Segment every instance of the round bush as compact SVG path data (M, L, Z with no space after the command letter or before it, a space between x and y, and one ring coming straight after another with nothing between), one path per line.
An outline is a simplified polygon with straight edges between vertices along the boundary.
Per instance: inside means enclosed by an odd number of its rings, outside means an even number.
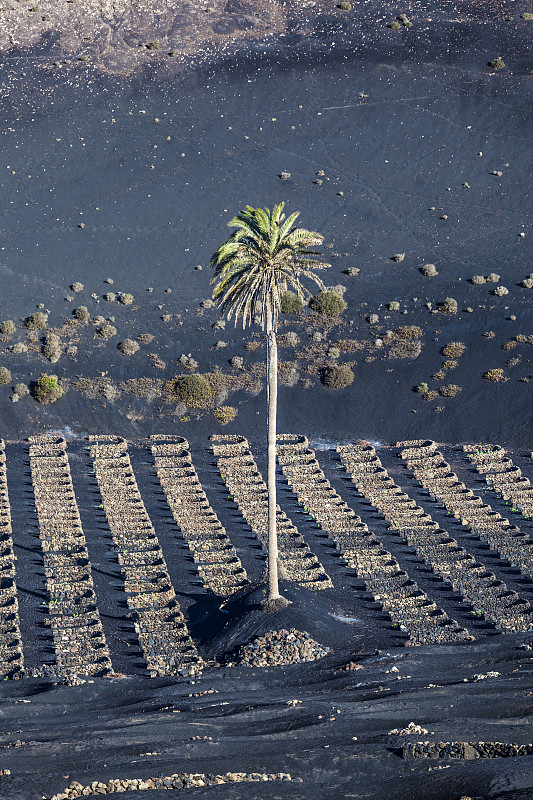
M485 283L486 282L486 278L484 276L475 274L471 279L471 283L474 285L481 285Z
M134 299L133 295L129 293L119 293L117 297L119 303L123 304L124 305L130 305L133 303Z
M59 360L61 353L61 346L59 337L55 333L51 333L47 335L45 343L43 349L43 354L51 363L55 363Z
M99 328L97 332L99 337L104 339L108 339L116 335L117 331L116 327L110 324L104 324Z
M504 382L507 380L505 377L503 368L494 368L487 371L483 376L484 379L494 382Z
M10 370L5 367L0 367L0 385L5 385L11 382L12 376Z
M186 375L178 377L175 382L173 388L176 398L188 407L197 408L206 408L210 403L212 399L212 389L207 379L203 375L194 374L192 375Z
M462 387L460 387L454 384L450 384L445 386L440 387L439 392L440 395L446 397L455 397L457 393L461 391Z
M238 412L236 408L231 406L221 406L213 410L213 414L214 418L218 420L221 424L225 425L234 420Z
M139 344L135 341L128 338L118 344L117 347L122 354L128 356L134 355L140 348Z
M87 306L81 306L73 310L74 317L82 324L86 324L90 321L90 316Z
M112 292L108 292L103 295L104 300L108 302L114 302L116 299L116 293Z
M397 301L392 301L388 303L388 310L391 311L399 311L400 309L400 303Z
M0 323L0 334L7 335L11 335L15 332L16 328L15 323L11 320L6 320Z
M23 342L18 342L9 348L9 351L15 354L20 354L25 353L29 350L28 349L27 345Z
M84 284L78 281L77 281L72 284L71 283L70 289L75 292L80 292L84 290Z
M34 396L37 401L42 404L51 404L55 402L63 396L64 392L63 388L59 385L56 376L49 376L45 374L40 377L34 389Z
M334 291L320 291L310 302L311 309L320 314L332 317L341 314L347 307L347 305L343 298L341 297Z
M491 273L486 277L487 282L499 283L500 279L500 275L496 273Z
M445 345L441 350L441 354L446 358L451 358L455 359L460 357L464 352L467 346L462 342L456 341L452 341Z
M293 347L297 347L300 342L300 338L297 333L293 331L290 331L285 334L285 336L279 337L278 342L279 346Z
M288 291L282 294L280 302L280 308L281 312L286 314L291 313L297 313L302 310L303 306L303 302L301 298L295 293Z
M493 294L496 296L501 297L506 295L509 294L509 290L504 286L501 285L496 287L497 288L493 290Z
M25 323L26 327L30 330L40 330L46 328L48 320L48 315L42 312L38 311L32 314L26 319Z
M14 394L21 398L29 395L29 387L24 383L17 383L13 388Z
M422 382L416 387L416 391L420 394L425 394L428 392L429 388L427 383L426 382Z
M457 301L453 298L447 296L441 305L441 309L444 313L449 314L455 314L458 310L458 306Z
M438 272L434 264L429 263L422 266L420 270L423 275L429 277L438 275Z
M322 375L322 382L327 388L338 389L345 388L352 384L355 376L351 368L345 365L336 365L325 368Z

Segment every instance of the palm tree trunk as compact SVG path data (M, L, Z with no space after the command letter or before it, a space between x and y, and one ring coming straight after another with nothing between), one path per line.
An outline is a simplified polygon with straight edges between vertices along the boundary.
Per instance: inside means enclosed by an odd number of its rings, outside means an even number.
M269 310L266 326L267 342L267 429L268 451L268 477L267 481L268 495L268 601L275 601L280 599L278 577L278 557L276 503L276 429L277 407L277 346L276 335L273 327L272 312Z

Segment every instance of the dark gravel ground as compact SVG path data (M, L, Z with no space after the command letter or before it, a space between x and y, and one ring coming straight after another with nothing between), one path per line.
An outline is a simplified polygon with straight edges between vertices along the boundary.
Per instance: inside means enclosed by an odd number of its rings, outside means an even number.
M226 46L197 47L206 29L168 15L158 20L157 36L174 48L181 24L191 39L174 61L166 51L139 58L139 43L110 16L102 21L89 64L78 61L80 43L70 35L20 39L21 48L4 50L0 66L4 118L0 151L0 319L15 319L18 332L0 345L0 365L9 366L14 382L32 382L46 369L65 379L172 378L180 355L192 353L203 372L242 354L247 369L263 355L242 350L251 332L213 330L216 311L195 312L209 294L208 258L226 234L226 221L246 204L269 206L282 199L301 212L300 223L323 233L332 265L326 282L346 285L347 313L328 338L370 339L405 323L423 328L422 352L415 360L392 360L377 353L355 353L355 383L340 393L320 385L280 387L279 430L302 432L325 450L319 459L338 492L385 538L385 529L336 471L335 443L365 437L381 443L422 436L449 443L482 440L513 446L526 475L533 445L530 343L502 348L516 334L533 335L531 292L519 284L533 269L530 246L531 74L530 24L519 16L530 9L522 3L413 4L404 9L371 2L346 15L325 5L261 19L273 37L233 36L247 10L213 4L226 23ZM113 403L72 389L56 406L41 408L30 398L12 404L10 386L0 387L0 436L10 441L7 452L22 630L28 667L53 659L39 607L45 589L24 436L56 428L78 438L69 444L73 480L82 516L104 628L117 670L129 676L68 687L37 679L1 683L0 770L0 798L7 800L42 800L71 782L168 775L175 772L286 771L303 781L192 788L196 796L254 800L315 797L379 800L520 800L533 797L533 757L471 761L403 761L397 753L405 738L387 733L413 721L430 732L415 739L531 743L531 664L526 635L501 635L468 616L468 608L390 536L386 545L450 614L474 627L478 641L443 647L403 648L403 641L311 521L296 517L295 497L280 487L280 503L299 526L336 586L312 598L299 592L290 611L267 623L258 612L236 607L230 620L198 585L181 538L155 490L147 452L132 446L132 463L193 635L205 651L224 652L274 628L295 627L333 650L319 662L274 668L210 668L199 681L147 680L139 657L94 486L87 480L88 460L80 437L90 432L120 433L133 440L154 432L178 432L188 437L202 482L252 580L260 580L264 561L248 529L222 494L206 443L216 424L209 414L183 422L161 398L124 394ZM14 356L6 348L27 337L21 321L41 302L50 313L49 325L59 326L83 303L95 315L114 316L118 336L106 343L94 338L92 326L76 332L78 352L52 366L37 351ZM248 435L261 470L265 396L239 393L227 399L240 413L227 429ZM526 597L532 588L477 544L475 555ZM463 388L457 396L427 403L412 391L422 380L437 388L452 381ZM455 370L432 382L443 361L439 349L453 339L467 344ZM129 360L117 352L117 342L147 332L156 337ZM469 277L497 272L509 295L493 296L495 284L471 285ZM128 308L102 300L106 291L130 291L136 299ZM431 313L446 296L458 299L458 315ZM413 28L394 31L386 26L401 12L413 19ZM508 381L494 385L481 377L490 368L503 368ZM383 459L400 486L406 483L391 451ZM508 66L495 73L486 64L499 54ZM433 262L440 274L425 279L418 269ZM306 323L289 325L308 345ZM454 522L453 534L466 548L469 539ZM161 793L145 790L132 796L153 800ZM472 682L472 676L493 671L501 675ZM378 327L370 330L368 314L379 314ZM400 313L386 310L390 300L400 301ZM147 40L146 17L135 35ZM76 280L86 287L77 295L68 288ZM225 349L211 350L218 338L229 342ZM166 363L154 370L150 352ZM323 169L323 185L312 183ZM363 669L344 670L351 661Z

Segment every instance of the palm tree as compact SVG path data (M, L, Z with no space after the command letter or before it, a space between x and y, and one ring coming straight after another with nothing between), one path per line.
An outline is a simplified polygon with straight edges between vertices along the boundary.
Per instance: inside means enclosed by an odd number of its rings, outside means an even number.
M316 258L321 255L311 248L322 245L323 235L293 225L300 213L296 212L285 218L283 202L274 206L273 211L248 206L228 223L228 227L238 229L217 249L209 264L216 270L211 283L214 287L213 298L223 314L227 311L227 318L235 317L235 325L241 317L244 329L258 310L261 326L266 333L267 349L267 423L268 461L268 596L263 606L268 612L283 607L288 602L279 594L276 513L276 427L277 405L277 347L276 336L281 297L290 287L302 300L311 295L300 279L309 279L323 289L323 281L313 272L331 266Z

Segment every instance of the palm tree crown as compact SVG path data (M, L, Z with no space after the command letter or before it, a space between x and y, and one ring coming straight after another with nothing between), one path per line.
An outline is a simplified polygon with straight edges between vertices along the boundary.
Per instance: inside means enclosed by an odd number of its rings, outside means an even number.
M210 265L215 268L213 298L223 313L227 311L229 320L234 314L236 323L241 316L244 328L249 323L259 301L261 324L263 328L269 323L276 329L281 297L290 287L303 299L311 293L302 285L301 279L311 279L323 290L323 281L313 272L331 266L316 258L319 254L309 248L320 246L324 238L320 234L293 226L300 213L295 212L286 218L283 212L284 203L280 202L272 211L248 206L230 221L227 226L238 228L218 249L211 259Z

